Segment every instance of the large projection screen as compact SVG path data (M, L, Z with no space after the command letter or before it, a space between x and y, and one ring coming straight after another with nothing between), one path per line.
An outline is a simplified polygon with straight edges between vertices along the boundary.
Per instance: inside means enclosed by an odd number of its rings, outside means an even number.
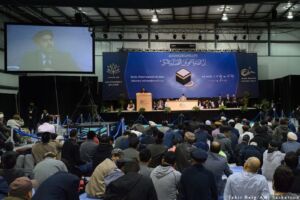
M94 40L88 26L61 26L43 25L15 24L7 23L5 26L5 68L7 72L18 73L42 73L40 72L49 73L94 73Z

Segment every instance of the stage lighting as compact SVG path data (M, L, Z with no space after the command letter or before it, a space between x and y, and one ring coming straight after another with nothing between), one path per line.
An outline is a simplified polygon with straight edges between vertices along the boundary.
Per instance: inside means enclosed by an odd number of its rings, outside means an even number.
M177 35L175 34L173 34L173 39L176 39L177 37Z
M256 39L259 40L261 39L261 36L259 34Z
M139 33L138 36L139 39L142 39L142 34Z
M202 40L202 36L201 34L198 36L198 40Z
M109 38L108 37L108 36L105 32L103 35L104 40L105 39Z
M182 34L182 39L185 40L186 38L185 34Z
M159 40L159 35L157 33L155 36L156 41L157 40Z
M219 40L219 35L215 35L215 39L218 40Z
M246 40L247 36L245 35L243 35L243 40Z
M228 19L228 17L226 13L224 13L223 12L222 21L227 21Z
M237 40L238 36L236 35L234 35L233 38L235 41Z
M121 34L118 34L119 39L122 40L123 38L123 34L119 33Z

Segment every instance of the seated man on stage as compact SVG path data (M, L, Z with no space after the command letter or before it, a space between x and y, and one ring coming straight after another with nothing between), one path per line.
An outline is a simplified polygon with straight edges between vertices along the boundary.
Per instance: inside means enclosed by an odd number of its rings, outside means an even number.
M146 88L142 88L140 92L141 93L146 93L148 92L144 89Z
M127 106L127 111L134 111L135 109L135 105L131 99Z
M198 105L199 109L204 109L204 107L201 101L202 100L198 100Z
M179 101L186 101L187 99L187 98L183 93L182 95L179 99Z
M158 99L157 106L157 110L163 110L164 108L164 102L161 98L159 101Z

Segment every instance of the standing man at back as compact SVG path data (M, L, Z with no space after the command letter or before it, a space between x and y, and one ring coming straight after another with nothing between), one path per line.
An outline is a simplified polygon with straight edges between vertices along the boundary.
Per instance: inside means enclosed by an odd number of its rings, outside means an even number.
M176 199L177 189L180 180L181 174L180 172L174 169L175 164L176 160L176 156L174 152L166 152L163 157L161 165L157 166L152 172L150 176L152 180L157 194L158 200L172 200Z
M179 200L218 200L218 195L217 188L215 180L213 173L207 170L203 165L207 158L207 154L204 150L200 149L195 149L197 150L192 151L191 155L192 161L192 166L185 169L182 174L179 186Z
M227 180L224 193L224 200L239 199L269 199L270 194L269 190L268 183L265 177L262 175L257 174L258 171L260 167L260 160L255 157L251 157L246 160L246 161L244 165L244 171L240 173L236 173L230 176Z
M222 179L222 176L225 174L227 177L231 175L232 173L228 165L227 159L219 154L221 147L220 143L216 141L213 141L210 147L210 152L208 152L208 157L205 163L204 162L204 167L208 170L212 172L214 175L218 190L218 194L220 195L224 195L223 194L225 183Z

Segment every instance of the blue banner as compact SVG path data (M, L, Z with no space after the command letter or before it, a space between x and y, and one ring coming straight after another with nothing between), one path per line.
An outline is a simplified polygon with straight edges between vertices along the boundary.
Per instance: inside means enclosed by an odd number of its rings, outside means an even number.
M253 97L258 97L257 66L257 54L226 52L146 52L119 52L117 53L103 53L103 98L106 100L115 100L121 97L135 99L136 93L143 88L148 92L152 93L154 99L165 98L179 98L183 93L189 98L198 98L213 97L230 95L242 96L246 91Z

